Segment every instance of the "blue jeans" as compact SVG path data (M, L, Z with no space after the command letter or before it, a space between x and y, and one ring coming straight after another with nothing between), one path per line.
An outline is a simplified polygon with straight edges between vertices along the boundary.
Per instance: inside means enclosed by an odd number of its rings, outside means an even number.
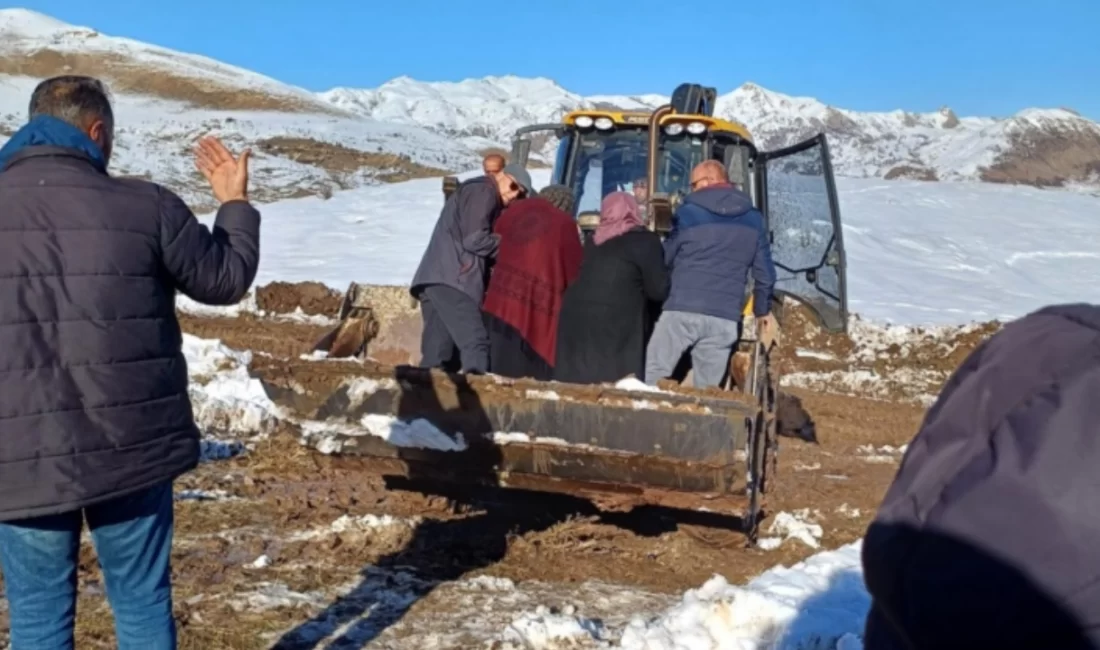
M173 485L169 482L127 496L68 513L0 523L0 560L9 607L12 650L73 650L77 588L77 564L83 519L87 520L104 579L107 598L113 612L119 650L175 650L177 646L175 623L172 614L170 552L173 533Z

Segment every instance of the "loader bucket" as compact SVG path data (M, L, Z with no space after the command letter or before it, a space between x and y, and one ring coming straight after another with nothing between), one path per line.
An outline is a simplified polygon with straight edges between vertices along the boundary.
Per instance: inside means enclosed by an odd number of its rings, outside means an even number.
M730 360L736 390L653 389L636 382L625 387L581 385L487 376L454 375L417 368L422 323L418 306L406 287L350 284L339 313L340 322L314 348L327 353L328 361L255 359L251 368L270 398L300 425L303 443L319 451L354 459L389 477L448 484L471 484L570 494L616 509L647 505L739 515L754 540L762 489L774 467L777 382L764 355L753 344Z
M591 386L485 376L454 375L408 366L391 367L369 362L285 361L264 358L253 361L252 374L261 382L267 395L300 425L303 444L324 453L359 458L386 476L571 494L621 508L646 504L695 510L706 500L707 509L742 514L749 497L748 475L754 446L750 440L760 418L759 408L742 393L724 392L630 390L607 385Z
M363 285L352 282L346 291L338 315L339 323L313 346L314 352L324 352L330 358L348 358L371 359L380 363L395 365L418 363L422 322L417 302L412 298L407 287L384 285Z

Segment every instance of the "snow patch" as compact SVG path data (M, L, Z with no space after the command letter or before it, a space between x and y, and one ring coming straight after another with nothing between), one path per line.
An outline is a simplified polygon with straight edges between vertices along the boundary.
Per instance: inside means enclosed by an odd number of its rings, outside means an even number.
M397 518L387 514L383 515L366 514L361 516L344 515L337 519L327 526L292 533L286 539L293 542L313 540L336 534L351 533L369 533L388 528L396 527L411 528L416 526L422 520L418 517L408 518Z
M265 554L258 557L252 562L247 565L248 568L258 569L262 569L271 566L272 562L271 558Z
M615 388L628 391L636 391L656 393L668 393L668 391L647 384L639 379L632 377L628 377L618 381L614 385Z
M267 396L260 382L250 377L247 369L252 357L251 352L232 350L217 340L201 339L188 334L183 334L182 348L188 367L190 381L189 393L197 425L205 433L228 435L261 436L270 433L278 426L281 411Z
M339 453L345 446L354 446L356 437L373 436L384 440L394 446L458 452L468 448L461 432L452 438L426 419L403 420L390 415L369 414L364 416L356 423L341 422L336 420L299 422L302 433L303 443L313 447L322 453L328 454Z
M360 407L368 399L380 390L395 390L399 387L396 380L388 378L378 379L363 377L359 377L346 380L343 385L347 388L347 394L349 401L348 409L354 409Z
M862 514L860 509L851 507L846 503L844 503L836 509L837 513L849 518L859 518Z
M502 635L501 640L506 646L532 650L554 650L583 647L584 642L604 640L605 630L600 622L576 617L574 608L570 607L561 613L557 613L544 606L540 606L533 612L525 613L513 621Z
M327 596L324 591L297 592L289 589L285 584L280 583L260 582L256 587L233 598L228 601L231 608L238 612L260 612L278 609L316 608L325 606Z
M907 450L908 445L904 445L897 447L886 445L876 448L872 445L862 445L857 448L857 453L865 462L881 464L897 463Z
M860 553L861 541L837 549L817 554L789 568L780 566L768 570L742 587L730 585L722 576L715 576L699 588L688 591L679 603L658 617L648 620L637 618L625 629L620 646L626 650L698 650L714 648L735 648L739 650L806 650L810 648L858 648L870 601L863 583Z
M811 514L808 508L792 512L779 512L768 528L769 537L765 537L758 540L758 545L765 550L773 550L779 547L787 540L797 540L814 549L819 548L823 532L823 527L814 521L821 516L817 513Z

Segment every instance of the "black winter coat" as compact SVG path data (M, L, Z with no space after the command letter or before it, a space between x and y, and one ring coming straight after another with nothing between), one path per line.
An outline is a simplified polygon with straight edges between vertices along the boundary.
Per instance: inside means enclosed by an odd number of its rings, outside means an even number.
M0 411L0 521L71 511L173 479L198 464L199 439L188 395L188 376L175 309L176 290L206 304L233 304L246 294L255 276L259 258L259 213L245 201L227 203L219 209L213 233L199 222L177 195L146 181L111 178L85 154L74 149L33 145L14 154L0 173Z
M865 650L1039 649L1068 650L1100 647L1100 306L1062 305L1043 309L1009 324L970 355L945 386L907 452L862 545L865 580L873 600L865 637Z
M566 290L560 315L554 379L574 383L594 383L613 382L633 373L639 380L644 378L645 352L657 308L668 296L669 280L659 236L643 228L638 228L598 245L588 241L578 279Z

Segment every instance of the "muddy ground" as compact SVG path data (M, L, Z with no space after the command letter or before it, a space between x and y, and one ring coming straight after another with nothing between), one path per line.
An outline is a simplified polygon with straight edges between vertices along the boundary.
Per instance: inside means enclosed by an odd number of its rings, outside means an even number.
M895 448L910 441L925 411L919 404L792 389L815 420L820 446L784 438L768 513L797 512L821 525L820 549L791 538L774 550L746 549L729 529L736 521L711 512L641 509L626 513L599 512L589 503L565 497L501 491L438 495L390 489L384 479L354 461L306 451L292 432L278 433L237 457L205 464L179 481L174 569L176 612L183 649L442 648L487 647L488 628L503 630L520 611L577 604L578 614L611 616L608 603L643 614L656 614L687 590L719 573L735 584L779 563L788 565L822 549L833 548L861 538L898 465ZM306 352L327 330L322 326L257 318L247 314L234 318L180 317L184 330L199 337L220 339L228 346L292 359ZM86 544L81 557L78 648L113 648L112 624L91 547ZM314 287L305 289L300 305L281 286L261 300L265 311L289 312L308 303L311 313L332 313L336 299ZM816 335L792 327L787 346L811 346ZM804 370L817 360L786 355L787 370ZM830 338L816 344L843 356L845 341ZM950 361L913 356L912 363L957 363L961 358L953 348ZM0 621L0 648L6 639L6 615Z

